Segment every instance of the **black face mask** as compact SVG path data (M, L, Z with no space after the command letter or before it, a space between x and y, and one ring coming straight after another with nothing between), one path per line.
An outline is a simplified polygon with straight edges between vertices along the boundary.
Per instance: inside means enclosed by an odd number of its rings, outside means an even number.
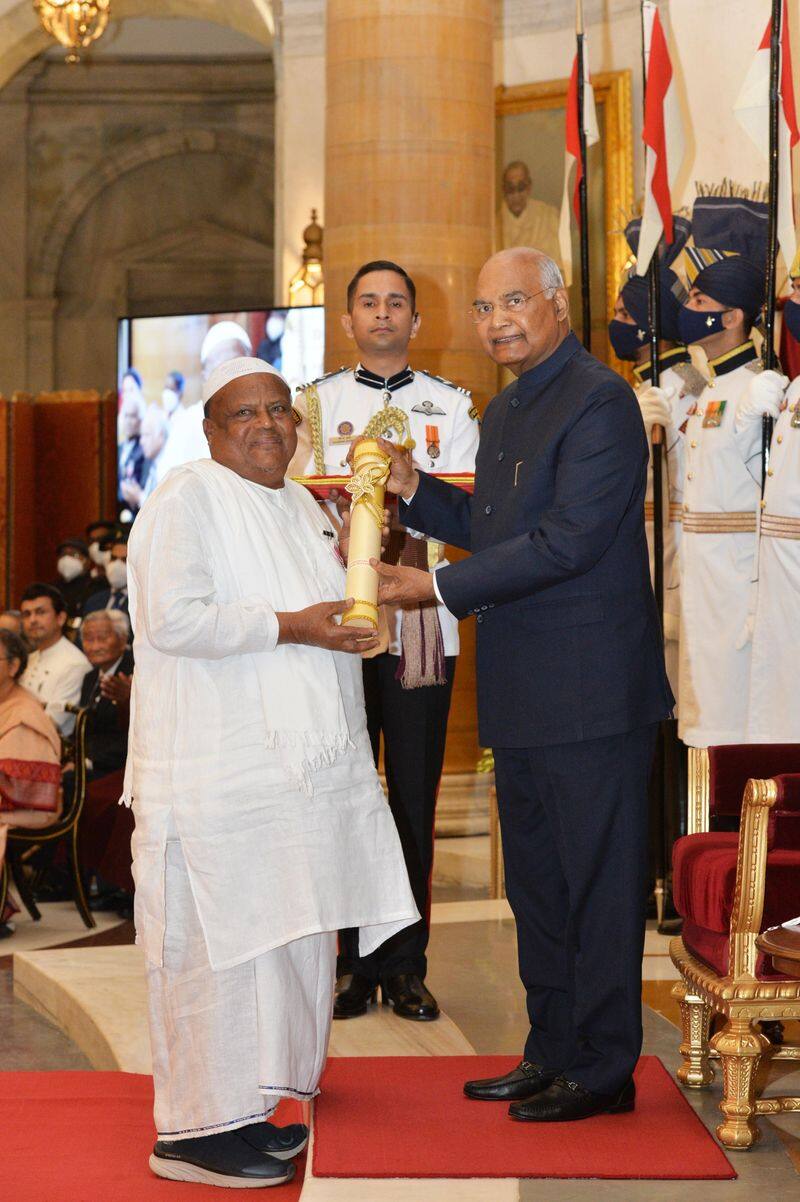
M783 316L784 322L790 334L796 341L800 342L800 300L789 300L786 304L783 310Z
M614 318L608 324L609 339L616 356L622 360L634 360L637 353L645 344L647 339L647 332L636 325Z
M684 305L680 309L678 315L678 327L681 342L687 345L697 342L713 334L721 332L724 328L722 320L725 313L731 311L710 312L690 309Z

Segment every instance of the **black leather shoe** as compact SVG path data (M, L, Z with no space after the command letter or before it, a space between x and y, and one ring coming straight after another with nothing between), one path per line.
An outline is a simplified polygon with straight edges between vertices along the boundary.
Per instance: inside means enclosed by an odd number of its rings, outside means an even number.
M336 1020L356 1017L365 1014L370 1003L375 1003L377 996L377 986L359 973L347 973L338 977L335 990L333 1016Z
M439 1017L440 1012L437 1001L416 974L400 974L386 979L382 986L382 1000L384 1005L392 1005L394 1013L400 1017L416 1021L433 1021Z
M233 1188L251 1188L275 1186L291 1181L295 1173L295 1165L274 1158L255 1149L241 1137L237 1130L200 1138L171 1141L157 1140L149 1162L152 1172L163 1178Z
M304 1124L295 1124L279 1127L267 1121L262 1121L237 1129L237 1133L253 1148L279 1160L288 1160L300 1154L307 1145L309 1132Z
M503 1076L493 1078L467 1081L464 1086L464 1092L466 1096L475 1100L502 1102L517 1102L532 1097L552 1084L558 1074L532 1062L522 1061L518 1066Z
M509 1114L513 1120L535 1122L555 1122L574 1121L588 1118L601 1114L619 1114L633 1111L635 1106L635 1084L630 1079L618 1093L610 1095L597 1094L563 1077L558 1077L550 1086L526 1101L520 1101L510 1105Z

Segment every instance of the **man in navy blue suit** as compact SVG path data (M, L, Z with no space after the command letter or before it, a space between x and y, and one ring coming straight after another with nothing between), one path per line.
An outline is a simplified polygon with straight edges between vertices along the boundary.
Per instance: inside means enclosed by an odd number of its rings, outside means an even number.
M567 296L557 264L539 252L518 247L492 256L480 272L472 315L486 353L518 377L487 408L477 460L474 497L415 469L405 453L384 442L392 463L389 489L399 495L402 524L473 553L433 574L379 563L381 602L441 601L459 618L475 614L477 627L477 691L481 743L493 747L508 896L516 919L520 968L531 1026L522 1062L505 1077L465 1083L470 1098L508 1102L513 1119L558 1122L633 1109L633 1073L641 1048L641 977L647 886L647 785L658 726L672 706L648 564L643 514L648 448L636 398L625 380L584 350L570 328Z

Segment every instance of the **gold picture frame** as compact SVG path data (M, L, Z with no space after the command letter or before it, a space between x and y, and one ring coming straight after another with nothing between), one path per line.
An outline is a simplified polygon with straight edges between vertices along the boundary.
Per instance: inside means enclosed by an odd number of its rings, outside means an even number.
M592 79L602 139L597 148L601 156L603 179L603 222L605 257L604 313L598 314L596 302L592 311L593 348L612 366L626 376L630 376L630 367L617 359L601 329L612 313L628 251L622 231L626 216L631 213L634 201L634 176L631 71L624 70L598 73ZM495 110L498 123L505 118L550 110L565 110L569 82L567 78L513 86L498 85L495 90ZM563 185L563 136L560 162L551 164L551 171L560 170ZM578 260L574 257L574 276L578 275ZM593 287L593 299L602 293Z

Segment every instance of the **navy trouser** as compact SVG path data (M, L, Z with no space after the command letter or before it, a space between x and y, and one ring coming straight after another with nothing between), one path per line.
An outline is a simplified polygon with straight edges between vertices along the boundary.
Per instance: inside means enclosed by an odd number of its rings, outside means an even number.
M525 749L494 749L507 895L516 920L520 976L525 987L530 1028L523 1058L555 1070L596 1093L614 1093L630 1078L642 1048L641 977L648 881L648 780L658 726L648 726L627 733L568 744Z
M357 930L341 931L338 973L358 972L376 983L403 973L414 973L424 980L427 969L426 950L429 937L429 895L433 856L435 805L444 759L447 724L457 657L445 657L447 684L406 690L396 678L399 657L385 653L363 661L365 699L369 732L377 765L382 734L389 803L399 834L411 886L421 920L390 938L366 959L358 956Z

